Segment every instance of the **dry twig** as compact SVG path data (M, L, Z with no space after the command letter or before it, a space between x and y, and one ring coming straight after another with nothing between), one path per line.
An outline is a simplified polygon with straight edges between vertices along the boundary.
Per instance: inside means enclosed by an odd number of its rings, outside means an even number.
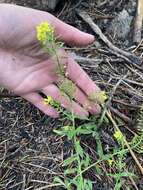
M89 15L85 12L81 12L77 11L78 15L87 23L89 24L89 25L95 33L95 34L99 36L102 41L110 48L111 53L112 53L121 58L125 60L129 63L134 64L141 64L141 59L134 54L120 49L111 43L107 38L102 32L100 28L95 24Z
M143 20L143 0L138 0L137 9L135 21L134 26L134 32L133 41L136 43L140 43L141 39L142 24Z
M128 117L122 113L120 112L116 109L111 106L109 106L109 107L112 113L113 112L115 114L124 121L130 124L132 123L132 120Z
M96 59L84 57L74 54L76 53L71 53L71 57L78 62L84 65L88 66L89 65L91 69L92 65L94 69L96 67L104 60L102 59Z

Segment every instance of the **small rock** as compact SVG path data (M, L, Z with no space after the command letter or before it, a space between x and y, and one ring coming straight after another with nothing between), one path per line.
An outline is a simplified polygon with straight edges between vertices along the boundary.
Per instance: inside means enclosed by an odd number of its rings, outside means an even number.
M119 13L120 14L116 16L115 19L114 18L111 24L107 30L108 33L112 35L112 37L118 40L119 39L123 40L126 39L130 31L131 24L133 17L129 15L128 11L124 9Z
M45 0L45 1L50 9L53 10L55 9L57 4L58 4L59 0Z
M54 11L57 5L60 0L37 0L36 3L37 6L42 8L43 10L47 10L47 7L50 12L50 10Z
M135 16L136 13L137 1L133 1L135 0L131 1L130 1L126 4L124 8L129 11L128 12L128 13L133 16Z
M95 40L94 45L96 48L101 48L102 46L101 45L97 40L96 42Z

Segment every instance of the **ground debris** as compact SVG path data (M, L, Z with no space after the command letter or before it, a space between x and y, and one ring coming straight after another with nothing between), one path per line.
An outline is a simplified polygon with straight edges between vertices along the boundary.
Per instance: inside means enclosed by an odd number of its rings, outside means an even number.
M54 134L53 129L59 128L64 122L60 120L51 119L43 114L38 110L21 98L13 95L0 98L0 185L0 190L6 189L11 190L17 190L28 189L33 190L42 188L47 185L51 184L55 175L62 175L63 171L62 164L64 159L71 155L73 144L69 141ZM119 126L129 141L136 132L136 122L132 123L131 121L136 121L139 109L143 103L143 90L142 86L143 76L143 70L142 65L129 64L135 61L129 62L122 58L118 58L114 51L110 52L108 47L99 40L100 45L96 47L94 44L88 47L76 48L71 49L75 52L77 60L99 87L107 92L107 95L113 94L111 105L114 119L119 122ZM70 1L64 0L57 8L57 13L55 10L55 15L70 24L84 31L94 34L90 27L87 27L83 21L76 15L75 7L89 14L93 21L102 29L103 33L108 31L108 27L112 25L112 22L120 16L120 20L123 14L128 21L128 31L122 32L125 34L115 34L115 38L110 39L113 44L120 44L120 48L124 49L125 45L124 40L119 40L128 38L130 31L130 24L131 20L134 16L134 10L136 3L134 0L84 0L85 1L78 0ZM115 179L103 174L111 172L117 172L114 166L110 167L107 162L92 168L85 173L87 179L93 180L94 184L93 190L113 190L115 186ZM143 186L143 179L132 157L128 153L128 157L125 161L127 170L131 172L133 171L137 177L133 177L133 181L124 177L122 189L136 189L141 190ZM111 124L107 122L104 126L99 129L102 144L104 152L110 152L118 146L113 136L114 130ZM96 140L88 136L81 136L82 144L85 151L89 154L90 158L95 164L98 160ZM47 0L42 4L40 0L6 0L5 2L10 3L12 2L21 5L48 11ZM129 47L127 42L127 51L134 55L136 54L142 61L143 55L142 53L143 47L142 41L138 46ZM142 165L143 165L142 155L138 153L136 155ZM47 190L63 190L63 188L53 187ZM120 79L121 81L114 93L112 94L114 88ZM104 172L100 174L100 167ZM124 30L119 27L119 31ZM64 123L64 125L69 125L69 123Z
M108 39L102 32L100 28L95 24L89 15L85 12L79 12L78 10L78 14L88 25L89 23L89 25L95 33L95 34L99 36L102 41L108 46L110 51L114 54L121 58L122 58L128 62L128 63L135 64L139 64L139 66L142 62L141 59L134 54L120 49L111 43Z
M138 0L137 8L136 11L136 15L134 25L134 33L133 40L135 43L139 43L141 42L142 32L143 17L143 0Z
M111 35L112 35L112 37L115 41L115 39L119 40L122 39L120 40L124 40L128 39L128 35L131 29L131 24L133 17L129 15L128 11L124 9L112 20L110 27L109 25L109 28L107 28L107 32Z

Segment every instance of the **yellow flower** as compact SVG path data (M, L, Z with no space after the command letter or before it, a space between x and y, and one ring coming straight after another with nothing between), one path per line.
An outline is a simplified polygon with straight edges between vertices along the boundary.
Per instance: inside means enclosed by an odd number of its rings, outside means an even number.
M46 96L48 97L44 99L44 103L47 105L53 105L54 100L53 99L51 96Z
M44 44L48 41L51 41L53 39L54 29L48 22L43 22L39 25L38 25L36 29L37 29L37 39L43 44Z
M100 104L104 104L108 97L107 96L105 91L98 91L100 92L95 92L89 95L89 100L94 101L92 102L96 102Z
M116 130L113 136L115 137L117 141L122 141L123 139L123 134L120 132L122 131Z
M109 166L112 166L114 161L113 159L109 159L108 161L107 159Z

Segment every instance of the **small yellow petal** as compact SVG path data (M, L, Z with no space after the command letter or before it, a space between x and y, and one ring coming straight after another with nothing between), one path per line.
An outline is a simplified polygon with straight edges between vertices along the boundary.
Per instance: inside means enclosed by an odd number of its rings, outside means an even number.
M113 159L109 159L108 161L107 159L109 166L112 166L114 162L114 160Z
M47 105L53 105L53 98L51 96L47 96L47 98L44 98L44 103Z
M115 137L117 141L121 141L123 138L123 134L120 132L122 131L116 130L113 136Z

